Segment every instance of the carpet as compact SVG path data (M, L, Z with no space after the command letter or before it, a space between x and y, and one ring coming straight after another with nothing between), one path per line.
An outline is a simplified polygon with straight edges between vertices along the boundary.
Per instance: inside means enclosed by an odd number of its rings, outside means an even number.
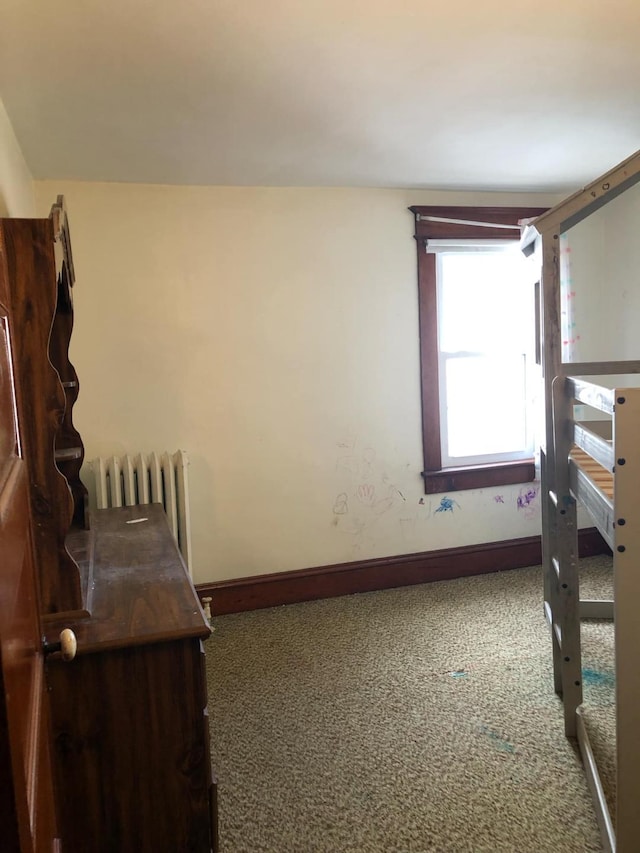
M543 616L541 568L531 568L217 617L206 649L213 760L218 776L221 853L552 853L583 853L602 850L593 809L577 748L564 737L561 703L553 691L550 636ZM586 694L594 709L593 724L598 751L611 766L612 626L590 623L583 628ZM584 588L593 596L610 594L611 563L606 557L580 561ZM613 803L615 792L609 772L606 787Z

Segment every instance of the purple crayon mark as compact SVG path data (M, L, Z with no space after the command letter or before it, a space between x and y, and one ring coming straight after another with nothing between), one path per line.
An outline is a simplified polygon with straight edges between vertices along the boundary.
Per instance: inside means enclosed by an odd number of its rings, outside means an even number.
M517 509L526 509L536 498L539 491L535 488L531 488L518 495L517 500Z

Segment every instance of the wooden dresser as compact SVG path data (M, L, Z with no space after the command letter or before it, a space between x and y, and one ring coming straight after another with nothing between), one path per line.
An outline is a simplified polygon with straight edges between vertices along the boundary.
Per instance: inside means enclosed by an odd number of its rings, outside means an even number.
M160 504L149 505L96 511L91 516L91 530L74 535L69 545L88 576L88 618L70 621L62 616L46 622L47 641L55 642L61 630L70 626L77 637L78 654L69 664L51 655L46 666L51 698L54 754L64 850L113 852L208 851L213 847L212 829L215 825L215 793L211 778L206 688L202 642L209 632Z
M31 780L16 772L22 759L32 761L28 738L13 736L9 689L13 673L6 663L13 638L7 630L1 637L2 685L8 711L8 740L0 739L0 755L10 752L13 777L4 768L1 778L12 778L13 791L5 803L0 794L0 811L13 810L21 843L10 850L55 850L64 853L209 853L217 850L216 790L211 769L203 645L211 631L160 504L87 512L86 492L78 476L84 451L71 414L80 386L67 354L73 321L71 293L73 278L69 231L61 198L47 220L0 220L0 282L9 294L6 324L10 329L18 429L14 454L29 476L29 511L35 583L26 603L39 640L28 653L32 661L44 661L44 680L31 699L40 750L51 755L51 769L39 767ZM22 844L39 809L34 791L48 789L52 776L56 819L47 823L48 840ZM22 795L33 814L30 819L19 815Z

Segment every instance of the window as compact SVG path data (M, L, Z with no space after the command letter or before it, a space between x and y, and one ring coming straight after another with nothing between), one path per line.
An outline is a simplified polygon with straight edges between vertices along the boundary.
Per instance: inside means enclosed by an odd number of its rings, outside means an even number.
M420 324L424 464L425 492L432 493L527 482L534 478L533 439L527 402L532 380L534 331L533 326L534 300L533 285L525 278L526 262L519 248L519 220L538 216L544 208L491 208L411 207L416 219Z

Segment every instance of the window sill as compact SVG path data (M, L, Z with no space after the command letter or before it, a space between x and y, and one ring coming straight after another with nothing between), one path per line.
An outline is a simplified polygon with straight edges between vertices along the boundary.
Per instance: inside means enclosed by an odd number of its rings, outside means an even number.
M449 468L432 471L424 471L422 475L424 480L426 494L436 494L453 491L470 490L474 489L531 482L535 479L535 467L533 459L526 459L513 462L498 463L482 466L470 466L455 468Z

